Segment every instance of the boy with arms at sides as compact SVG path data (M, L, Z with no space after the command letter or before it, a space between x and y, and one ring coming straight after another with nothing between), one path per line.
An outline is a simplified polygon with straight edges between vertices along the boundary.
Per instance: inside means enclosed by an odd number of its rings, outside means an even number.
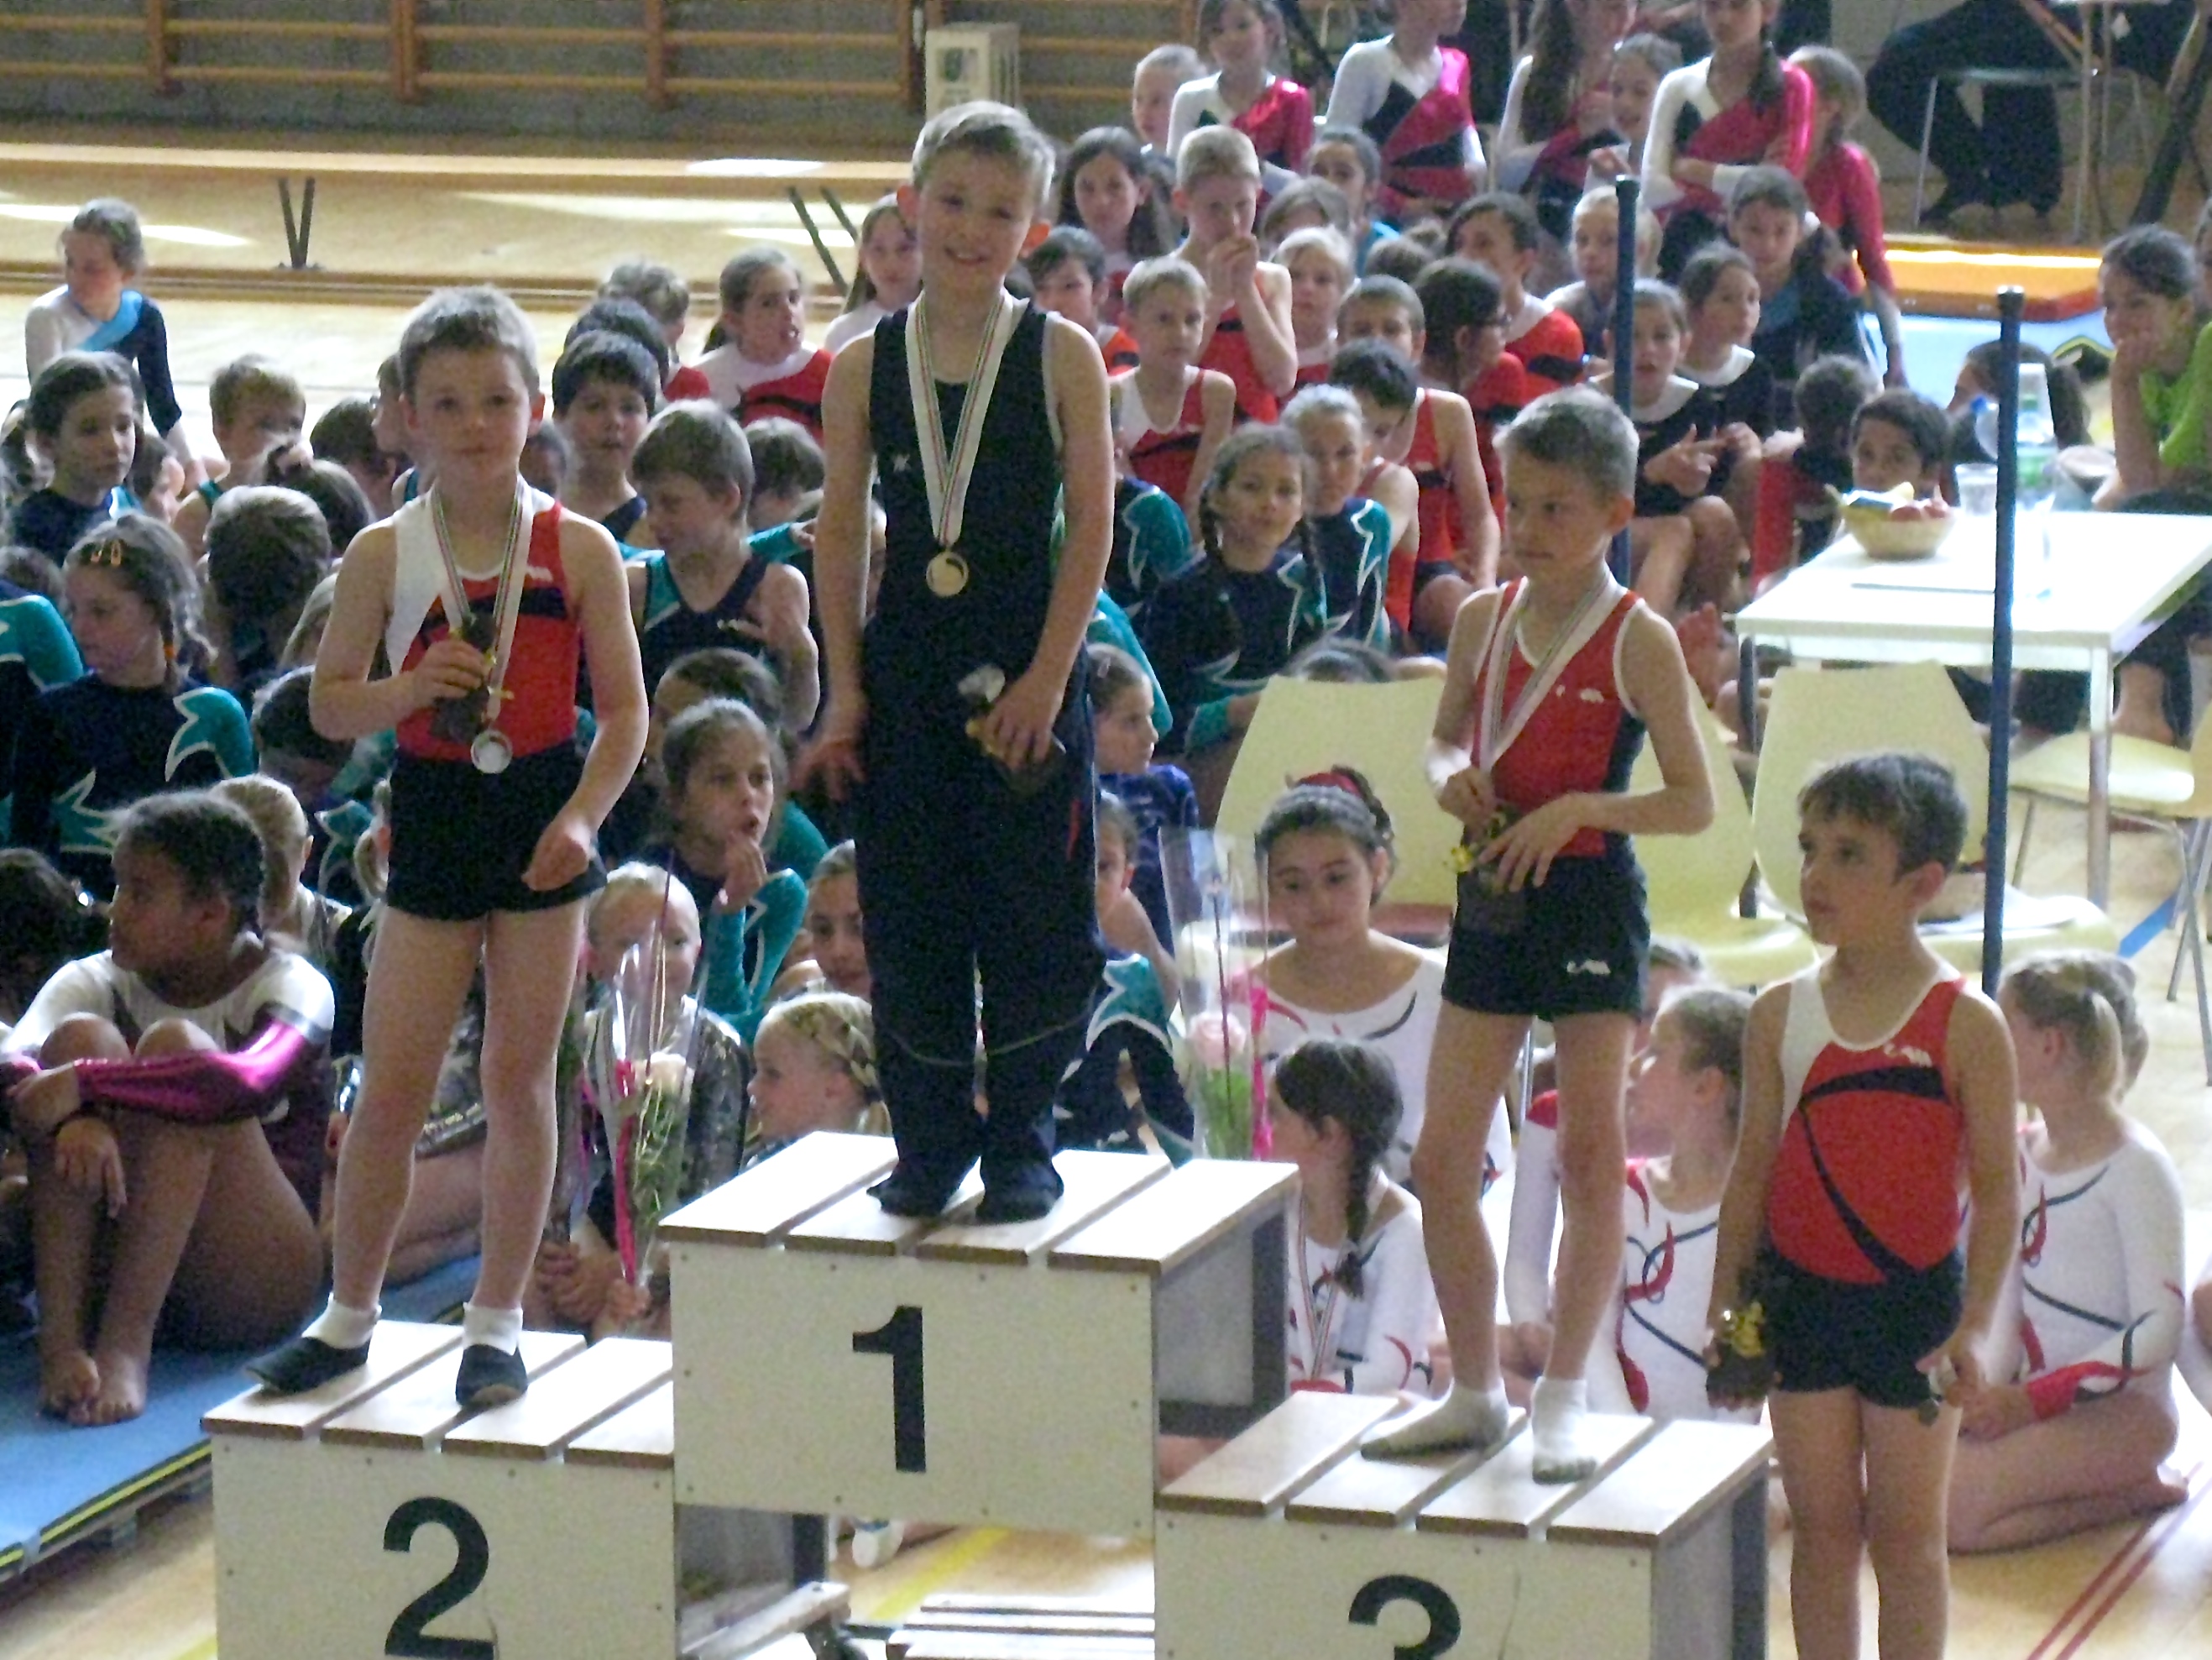
M1439 806L1467 826L1467 854L1428 1079L1428 1110L1413 1155L1429 1255L1455 1361L1455 1383L1444 1400L1383 1426L1366 1441L1369 1456L1393 1457L1498 1442L1508 1423L1497 1351L1498 1262L1478 1206L1490 1120L1534 1017L1551 1020L1558 1035L1562 1237L1553 1302L1554 1329L1546 1373L1532 1397L1533 1472L1538 1481L1577 1481L1595 1468L1583 1436L1585 1363L1620 1274L1626 1073L1641 1011L1650 926L1629 836L1698 833L1711 820L1714 797L1693 714L1696 695L1673 629L1615 581L1606 562L1613 536L1633 517L1637 439L1628 418L1601 393L1579 387L1538 399L1499 438L1506 470L1508 550L1525 575L1462 606L1455 623L1426 767ZM1660 763L1661 788L1629 794L1631 771L1647 729Z
M1775 1374L1767 1402L1792 1519L1792 1620L1801 1655L1832 1660L1859 1653L1859 1560L1869 1554L1876 1573L1881 1654L1933 1657L1944 1652L1948 1614L1947 1501L1960 1414L1946 1394L1970 1395L1984 1382L1976 1346L1987 1338L2020 1236L2015 1061L2004 1013L1928 949L1917 925L1962 850L1968 809L1948 769L1922 757L1893 753L1853 757L1819 772L1798 795L1803 906L1811 935L1832 955L1757 999L1745 1039L1743 1109L1735 1160L1723 1201L1709 1322L1719 1347L1734 1346L1738 1309L1756 1298ZM1962 1223L1962 1177L1972 1219Z
M408 321L398 356L409 447L434 481L428 493L362 533L340 567L331 614L316 660L310 706L318 732L341 741L397 729L388 882L365 997L363 1085L338 1161L332 1298L302 1335L248 1368L276 1393L300 1393L366 1364L387 1267L407 1204L416 1141L471 982L482 964L487 1004L481 1075L487 1120L481 1268L465 1315L456 1397L471 1409L512 1401L528 1386L520 1347L522 1307L550 1199L556 1152L553 1073L588 895L603 885L595 836L637 765L647 715L622 565L611 537L525 484L518 466L543 404L530 326L504 294L479 288L434 293ZM587 756L576 742L579 660L588 666L597 725ZM372 678L380 642L392 671Z
M823 406L828 467L816 554L830 685L829 713L806 764L838 795L856 790L855 836L881 1072L900 1158L875 1195L893 1214L939 1214L980 1156L985 1189L979 1220L1004 1223L1044 1215L1062 1191L1052 1158L1051 1101L1059 1079L1081 1048L1103 957L1096 927L1091 733L1080 654L1110 549L1114 469L1105 372L1095 341L1078 325L1012 299L1003 287L1047 197L1053 148L1017 110L981 101L945 111L924 127L899 206L921 246L923 298L836 358ZM889 548L875 611L862 638L871 468L882 474ZM988 1120L975 1109L975 982L981 970ZM1055 569L1050 550L1055 504L1066 529Z
M1231 126L1202 128L1187 138L1176 157L1177 180L1173 205L1188 223L1187 237L1175 254L1198 270L1207 286L1206 325L1200 365L1225 374L1236 385L1238 420L1273 423L1296 383L1297 363L1291 314L1291 282L1284 268L1262 260L1254 228L1261 187L1260 161L1249 138Z

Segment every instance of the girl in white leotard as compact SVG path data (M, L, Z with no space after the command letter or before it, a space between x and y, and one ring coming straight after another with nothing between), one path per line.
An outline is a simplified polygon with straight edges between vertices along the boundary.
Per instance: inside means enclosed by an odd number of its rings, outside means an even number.
M2148 1039L2136 1012L2132 971L2118 958L2089 952L2039 956L2013 968L1999 996L2019 1058L2021 1094L2041 1116L2021 1136L2021 1244L2010 1289L2018 1310L2004 1363L1989 1371L1993 1382L1966 1395L1951 1486L1948 1532L1953 1552L2011 1548L2177 1503L2186 1492L2160 1468L2177 1438L2172 1373L2184 1326L2183 1201L2177 1171L2155 1136L2124 1115L2120 1100L2147 1053Z
M1705 1329L1716 1257L1720 1202L1732 1163L1741 1106L1742 1042L1752 1000L1741 991L1697 986L1667 998L1632 1072L1627 1101L1631 1122L1663 1134L1671 1150L1665 1155L1629 1161L1623 1191L1625 1242L1620 1281L1611 1317L1613 1366L1592 1365L1590 1396L1593 1408L1651 1416L1757 1421L1757 1408L1722 1410L1710 1406L1705 1394Z
M1501 1365L1506 1374L1509 1395L1518 1402L1542 1369L1548 1351L1553 1243L1559 1219L1559 1197L1556 1091L1545 1089L1530 1102L1515 1148L1510 1224L1501 1280L1505 1314L1499 1335ZM1633 1052L1647 1050L1660 1007L1674 992L1707 982L1706 967L1695 948L1680 940L1655 938L1647 953L1644 1002ZM1664 1128L1643 1122L1631 1111L1627 1140L1632 1156L1656 1154L1668 1150Z
M1297 1164L1301 1179L1294 1248L1289 1258L1287 1363L1291 1389L1382 1395L1406 1392L1425 1400L1433 1391L1430 1351L1442 1328L1423 1242L1419 1204L1380 1168L1401 1113L1400 1091L1389 1061L1371 1044L1315 1038L1282 1057L1269 1091L1278 1155Z
M1413 1146L1424 1118L1429 1055L1444 976L1442 953L1415 947L1372 927L1370 917L1395 866L1390 818L1362 774L1343 766L1302 781L1271 806L1255 836L1271 921L1292 936L1260 966L1266 993L1257 1043L1270 1061L1315 1037L1362 1040L1377 1048L1395 1068L1405 1110L1382 1164L1393 1181L1406 1181ZM1503 1172L1512 1154L1503 1114L1493 1120L1484 1187Z

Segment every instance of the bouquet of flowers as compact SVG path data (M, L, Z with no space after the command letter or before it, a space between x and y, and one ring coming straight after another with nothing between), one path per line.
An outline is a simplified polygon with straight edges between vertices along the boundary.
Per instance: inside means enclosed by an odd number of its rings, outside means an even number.
M612 981L598 1033L605 1060L599 1099L617 1198L615 1243L629 1283L644 1286L650 1277L655 1235L661 1219L677 1206L684 1167L692 1076L689 1058L676 1043L680 999L668 996L665 952L657 933L646 947L629 950Z
M1250 847L1235 838L1210 832L1169 830L1163 834L1163 863L1179 972L1183 1035L1177 1047L1178 1071L1194 1110L1200 1156L1219 1158L1265 1158L1273 1140L1265 1110L1266 1076L1256 1037L1265 1019L1265 992L1255 970L1267 949L1267 930L1257 897L1261 892Z

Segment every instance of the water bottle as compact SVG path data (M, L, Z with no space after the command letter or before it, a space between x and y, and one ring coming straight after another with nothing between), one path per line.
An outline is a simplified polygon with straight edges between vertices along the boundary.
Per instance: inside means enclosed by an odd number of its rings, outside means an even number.
M2032 511L2051 502L2057 483L2057 441L2051 415L2047 372L2041 363L2024 362L2020 367L2020 406L2016 424L2017 472L2016 506ZM1982 449L1994 459L1998 453L1996 400L1979 395L1972 402L1973 431Z
M2048 514L2058 480L2057 435L2051 415L2047 371L2042 364L2024 361L2019 369L2020 406L2015 428L2017 465L2014 518L2017 587L2020 593L2034 595L2047 594L2050 587ZM1977 398L1974 406L1974 429L1978 441L1990 456L1997 454L1996 405L1993 399Z

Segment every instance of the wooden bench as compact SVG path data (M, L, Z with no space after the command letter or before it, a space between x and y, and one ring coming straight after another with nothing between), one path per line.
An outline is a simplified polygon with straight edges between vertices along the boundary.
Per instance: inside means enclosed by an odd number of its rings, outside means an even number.
M1615 1660L1632 1655L1714 1660L1765 1652L1764 1499L1768 1437L1743 1426L1595 1417L1588 1432L1601 1455L1596 1475L1571 1487L1535 1483L1522 1420L1494 1451L1402 1461L1369 1461L1357 1450L1361 1436L1392 1410L1386 1399L1302 1393L1160 1493L1155 1541L1160 1660L1256 1660L1291 1652L1327 1660L1387 1660L1394 1653L1440 1656L1450 1651L1546 1660Z
M1285 1227L1296 1176L1289 1166L1199 1161L1180 1170L1133 1154L1072 1153L1057 1160L1068 1191L1047 1218L1016 1226L975 1226L970 1191L942 1221L890 1218L865 1191L893 1162L890 1144L878 1138L817 1134L669 1218L682 1502L1145 1536L1152 1531L1156 1433L1233 1435L1282 1398Z
M307 1395L276 1399L256 1389L209 1413L203 1422L213 1442L219 1636L225 1660L289 1660L304 1654L554 1655L575 1651L580 1633L607 1660L671 1660L677 1619L674 1458L666 1344L614 1339L586 1350L580 1338L530 1332L522 1341L534 1384L519 1401L471 1417L454 1405L459 1330L386 1323L377 1329L368 1367Z

